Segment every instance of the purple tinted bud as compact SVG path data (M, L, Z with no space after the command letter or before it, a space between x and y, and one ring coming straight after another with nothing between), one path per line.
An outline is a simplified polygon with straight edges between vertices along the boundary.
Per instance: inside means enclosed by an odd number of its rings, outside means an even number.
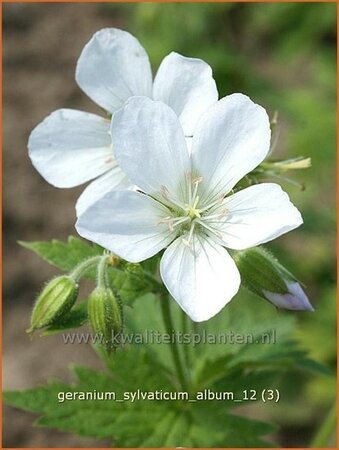
M291 310L308 311L314 312L314 308L310 303L308 298L298 282L290 280L286 280L286 285L288 292L284 294L275 293L267 291L263 291L263 293L268 300L272 303L279 308L287 309Z

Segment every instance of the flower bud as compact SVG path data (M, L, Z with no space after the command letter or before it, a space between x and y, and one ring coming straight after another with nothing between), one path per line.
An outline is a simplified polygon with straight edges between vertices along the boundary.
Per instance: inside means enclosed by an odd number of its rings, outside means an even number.
M235 259L240 272L243 285L252 292L269 301L279 308L294 310L314 311L314 310L301 286L294 276L289 272L266 250L260 247L257 247L236 253Z
M277 169L281 171L294 170L305 169L311 167L311 158L307 157L297 157L299 158L294 158L286 160L278 161L274 161L270 163L272 169Z
M309 311L313 312L314 310L308 299L308 298L298 282L296 281L290 281L286 280L286 284L288 289L287 293L282 295L280 294L267 291L264 293L267 299L272 303L279 308L294 310L302 310Z
M88 315L92 330L103 338L103 343L107 351L110 351L120 345L120 341L123 325L123 320L122 309L118 300L111 289L109 288L98 286L90 295L88 301Z
M31 317L31 326L26 332L31 332L37 329L48 326L68 312L74 304L78 295L78 286L74 279L66 275L59 276L51 280L43 289L36 301Z

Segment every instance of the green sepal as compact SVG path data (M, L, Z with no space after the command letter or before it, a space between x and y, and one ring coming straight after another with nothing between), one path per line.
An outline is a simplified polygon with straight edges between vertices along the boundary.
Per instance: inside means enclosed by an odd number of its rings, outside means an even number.
M271 253L262 247L256 247L237 252L234 256L235 261L240 272L242 283L247 289L261 297L266 298L264 292L271 292L283 295L289 292L288 287L286 283L286 279L294 279L293 275L288 272L276 259Z
M87 307L87 301L83 301L76 305L69 311L57 320L56 320L49 326L43 331L42 335L47 336L65 331L71 329L78 328L85 324L88 320Z
M93 332L102 336L102 343L108 352L110 351L118 346L119 338L121 335L123 327L123 314L121 305L117 297L110 288L98 286L89 296L87 305L88 311L88 316Z
M31 317L31 325L27 332L31 332L38 329L48 326L65 315L73 306L77 298L79 290L77 284L74 279L67 275L63 275L55 278L48 282L36 300Z

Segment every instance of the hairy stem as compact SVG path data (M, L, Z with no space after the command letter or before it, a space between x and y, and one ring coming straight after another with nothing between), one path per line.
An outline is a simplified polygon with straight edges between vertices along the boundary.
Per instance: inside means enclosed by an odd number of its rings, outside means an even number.
M94 266L98 264L102 256L95 256L90 258L89 258L78 265L77 265L69 275L71 277L76 281L78 281L84 274L87 270Z
M98 287L105 288L107 285L107 266L108 256L104 254L99 262L97 268L97 283Z

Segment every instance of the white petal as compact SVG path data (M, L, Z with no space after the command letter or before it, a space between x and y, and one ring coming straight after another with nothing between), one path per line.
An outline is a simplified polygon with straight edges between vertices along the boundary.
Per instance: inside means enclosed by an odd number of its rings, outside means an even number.
M186 136L193 135L195 125L202 113L210 106L218 100L218 93L216 85L212 75L212 69L207 63L200 59L185 57L177 53L173 52L164 58L160 65L154 81L153 90L153 99L162 101L170 106L176 113L179 117Z
M79 185L104 173L112 167L113 156L111 148L111 139L109 134L110 122L96 115L69 109L61 109L54 112L46 118L32 131L28 143L29 155L35 168L48 182L57 187L66 188Z
M208 109L201 117L194 132L192 152L193 156L193 165L199 175L205 177L201 187L201 193L204 199L209 193L209 197L228 193L237 182L261 163L269 151L270 139L270 128L269 119L265 110L251 101L247 96L240 94L233 94L222 99Z
M168 211L161 205L144 194L128 191L111 191L88 208L78 219L76 226L78 233L83 237L104 247L130 262L138 262L153 256L170 243L173 237L167 225L159 223L160 219L168 215Z
M106 110L112 113L122 106L129 97L136 95L141 95L152 96L152 76L150 64L148 57L144 49L136 38L126 31L112 28L106 28L95 33L91 39L86 45L83 50L78 61L76 71L76 80L81 89L94 101Z
M183 131L176 115L171 108L161 102L155 102L145 97L134 97L127 102L124 107L115 113L112 119L111 133L115 155L119 165L133 183L149 194L157 194L163 185L176 197L183 198L186 187L185 173L190 171L190 161Z
M100 177L90 183L83 192L80 196L76 204L76 208L77 216L79 216L91 205L104 196L104 195L113 190L121 190L131 188L133 185L129 181L125 175L118 166L116 166Z
M227 211L222 221L212 223L221 231L223 244L228 248L240 250L255 246L272 240L300 226L303 222L300 212L290 201L287 193L283 191L279 185L271 183L263 183L244 189L225 199L223 206Z
M202 239L198 236L194 236L191 242L192 248L183 243L182 238L176 239L166 250L162 258L160 268L162 278L167 288L173 297L192 320L198 322L207 320L217 314L233 297L238 291L240 284L240 274L233 260L224 248L206 239Z

